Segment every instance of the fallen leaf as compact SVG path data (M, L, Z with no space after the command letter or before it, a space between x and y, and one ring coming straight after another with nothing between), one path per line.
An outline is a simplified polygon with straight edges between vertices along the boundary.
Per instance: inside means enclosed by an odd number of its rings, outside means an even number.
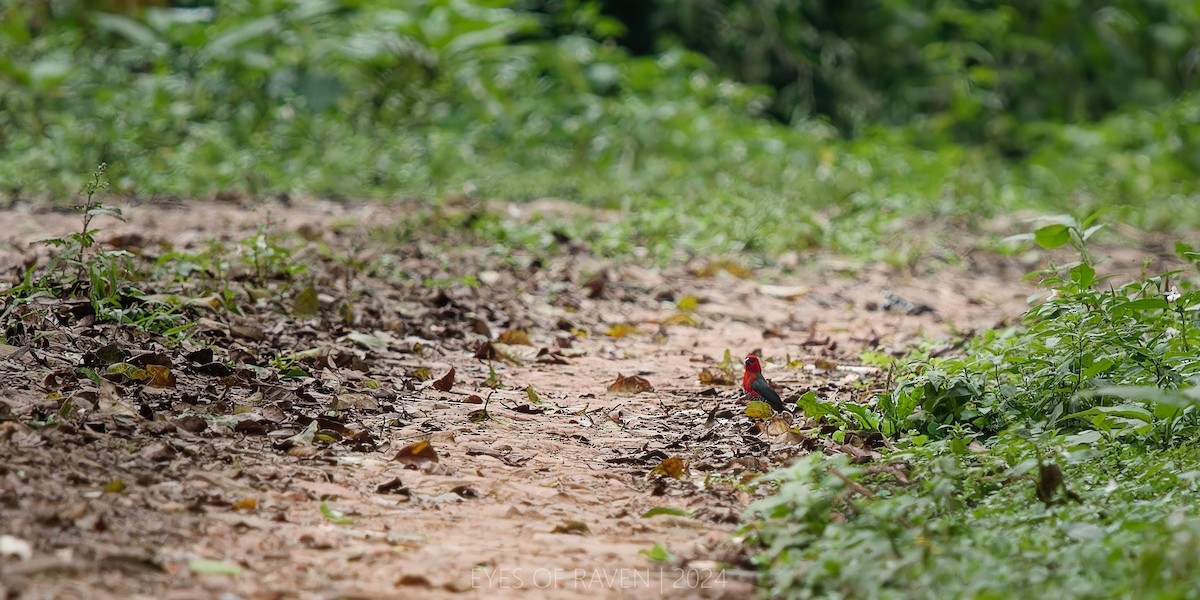
M662 475L676 479L680 479L687 470L687 465L680 457L669 457L662 460L650 473L650 475Z
M105 370L105 377L119 382L128 380L139 381L145 381L151 377L144 368L135 365L127 362L120 362L109 365Z
M147 385L158 388L175 388L176 384L176 378L169 368L161 365L153 364L145 366L145 370L150 376Z
M388 348L388 343L378 336L361 332L352 332L345 335L342 339L350 340L369 349L382 350Z
M334 523L339 524L351 524L355 521L345 516L342 512L332 509L324 500L320 505L319 510L324 517Z
M770 419L774 412L770 405L762 401L751 401L746 408L745 411L746 416L755 419L760 419L765 420Z
M766 431L767 435L772 436L777 436L782 435L791 431L791 425L786 414L782 413L777 413L767 422Z
M241 510L252 511L257 508L258 502L256 498L245 498L233 504L232 507L235 510Z
M678 312L661 321L661 325L676 326L698 327L701 325L701 321L693 314L685 312Z
M445 392L449 392L454 384L455 378L455 368L451 367L449 371L444 376L433 383L432 387L439 391Z
M315 317L318 311L318 300L317 293L313 285L309 284L294 298L292 316L303 319Z
M652 548L639 550L639 554L646 556L651 560L657 562L674 562L678 558L667 550L666 546L657 541Z
M639 331L635 325L624 323L619 323L610 327L605 333L607 336L620 339L630 335L637 334Z
M491 343L492 352L494 359L501 360L516 364L520 364L535 360L538 354L538 350L532 346L503 344L499 342Z
M343 410L347 408L354 408L366 410L378 410L380 407L379 401L368 394L363 393L351 392L336 395L332 404L333 410Z
M582 521L570 520L556 526L550 533L563 534L582 535L590 533L589 527Z
M230 334L234 337L261 341L266 339L266 334L262 329L251 325L235 324L230 326Z
M280 444L290 450L295 446L311 446L315 439L316 433L318 429L318 424L316 420L313 420L300 432L286 439Z
M188 561L188 567L192 572L205 575L227 575L231 576L238 575L244 570L238 565L230 562L199 558Z
M532 345L528 337L528 333L522 329L509 329L504 331L497 337L496 342L508 345L524 345L528 346Z
M478 497L478 493L472 488L464 485L460 485L451 489L451 492L465 499L472 499Z
M837 369L837 364L833 361L826 358L818 358L813 363L813 365L816 369L824 371L833 371Z
M677 516L689 516L689 513L685 510L680 508L665 506L660 506L658 507L654 507L648 510L641 515L642 518L648 518L663 514Z
M703 385L733 385L735 380L731 374L726 369L711 370L707 368L703 368L699 375L699 382Z
M436 452L430 443L426 441L421 441L409 445L401 449L395 456L393 460L414 468L425 462L439 462L439 458Z
M686 295L676 301L676 305L679 310L685 312L693 312L697 309L699 301L695 296Z
M399 478L393 478L393 479L376 487L376 493L383 494L393 494L406 496L411 496L410 490L406 487L403 484Z
M758 286L759 293L770 297L788 300L794 300L802 297L808 294L811 289L807 286L793 286L771 285L765 284Z
M617 393L634 394L652 390L652 386L645 378L636 375L628 377L618 374L617 379L611 384L607 388L609 392Z

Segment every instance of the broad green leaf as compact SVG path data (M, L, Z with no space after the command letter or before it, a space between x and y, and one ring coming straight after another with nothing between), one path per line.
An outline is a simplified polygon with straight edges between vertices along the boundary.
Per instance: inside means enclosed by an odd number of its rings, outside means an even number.
M1143 298L1122 303L1115 307L1114 311L1122 310L1125 311L1141 311L1167 309L1169 305L1164 298Z
M797 400L797 404L809 418L817 418L821 416L831 416L836 417L841 421L841 416L836 406L829 403L820 401L814 392L810 391L804 394Z
M1067 226L1060 224L1056 224L1043 227L1035 231L1035 242L1040 246L1047 249L1052 249L1060 247L1066 244L1070 241L1070 231Z
M210 59L229 60L234 58L232 51L241 45L252 40L265 41L269 34L273 35L280 26L280 22L277 16L272 15L252 20L229 28L209 41L201 52L203 56Z
M1123 404L1110 407L1104 406L1093 407L1084 411L1065 416L1064 418L1089 417L1097 415L1102 415L1115 416L1147 422L1153 421L1153 414L1148 410L1142 406L1133 404Z
M1071 269L1070 274L1072 280L1081 288L1087 288L1091 286L1095 279L1095 269L1086 263L1082 263Z
M91 15L92 21L98 28L121 36L136 45L150 49L156 52L165 51L168 46L159 34L140 22L127 16L108 13L96 12Z

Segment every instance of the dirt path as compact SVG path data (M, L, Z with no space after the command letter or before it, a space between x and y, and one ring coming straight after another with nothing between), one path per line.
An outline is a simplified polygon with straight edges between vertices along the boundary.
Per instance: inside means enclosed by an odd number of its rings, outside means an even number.
M752 479L800 452L838 450L799 419L802 436L768 436L744 415L736 386L699 382L702 369L717 372L727 349L736 363L752 349L766 356L768 375L788 396L810 390L837 402L865 401L880 375L858 365L862 349L898 353L914 342L996 324L1020 313L1029 289L1012 287L1019 271L959 254L960 267L912 277L877 267L805 257L790 276L773 267L738 276L702 260L662 270L594 257L567 244L555 256L539 257L464 246L450 250L422 241L393 248L367 241L362 224L395 222L395 206L308 202L254 207L216 203L125 207L127 224L100 223L105 239L170 264L168 250L196 252L223 239L232 263L269 213L274 232L297 232L314 241L290 258L316 265L308 274L318 293L318 315L297 318L295 283L255 284L231 269L241 315L220 308L199 311L193 337L179 347L165 347L160 338L92 321L51 298L8 315L9 345L0 345L0 529L2 590L18 597L140 598L645 597L747 597L755 577L730 539L744 506L764 492ZM78 216L19 208L0 213L0 266L7 281L30 256L48 251L30 241L75 230ZM94 382L76 368L87 364L102 373L115 362L166 365L176 380L163 388L116 376ZM160 291L204 298L203 276L191 274ZM654 390L622 395L607 389L620 376L643 377ZM427 441L439 460L395 461L402 448ZM933 310L910 315L889 305L884 290ZM688 465L678 479L652 472L672 456ZM660 543L676 560L655 563L644 554ZM432 386L453 367L456 378L447 392ZM507 335L487 361L480 345ZM695 311L680 311L679 300L695 298ZM656 506L680 513L642 517ZM346 270L354 260L383 268ZM292 365L303 370L299 377L280 377Z

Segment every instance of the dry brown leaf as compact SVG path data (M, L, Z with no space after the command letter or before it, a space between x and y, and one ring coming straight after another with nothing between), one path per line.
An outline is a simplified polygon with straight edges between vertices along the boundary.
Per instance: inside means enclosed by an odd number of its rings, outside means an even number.
M628 377L618 374L617 379L611 384L607 388L609 392L629 394L634 394L652 390L653 388L649 382L645 378L636 375Z
M660 475L670 477L676 479L680 479L688 469L687 464L679 457L672 456L662 460L650 473L652 475Z
M230 334L234 337L261 341L266 339L265 332L260 328L250 325L234 324L230 326Z
M145 367L146 372L150 377L147 385L159 388L175 388L176 384L176 377L169 368L161 365L151 364Z
M430 443L426 441L421 441L409 445L401 449L396 455L393 460L415 468L426 462L438 462L439 458L436 452Z
M445 392L449 392L453 386L455 381L455 368L451 367L449 371L444 376L433 383L432 387L439 391Z
M354 408L368 410L378 410L380 405L378 400L367 394L352 392L335 395L332 405L333 410L343 410L347 408Z
M556 526L551 533L563 534L582 535L590 533L590 530L586 523L579 521L569 520Z

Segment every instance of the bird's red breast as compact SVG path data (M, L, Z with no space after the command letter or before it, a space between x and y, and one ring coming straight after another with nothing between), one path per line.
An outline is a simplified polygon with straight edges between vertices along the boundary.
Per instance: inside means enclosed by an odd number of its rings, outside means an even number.
M755 379L761 375L761 364L757 356L753 355L749 355L744 361L745 370L744 371L742 388L750 395L754 397L761 397L753 388L753 383Z

